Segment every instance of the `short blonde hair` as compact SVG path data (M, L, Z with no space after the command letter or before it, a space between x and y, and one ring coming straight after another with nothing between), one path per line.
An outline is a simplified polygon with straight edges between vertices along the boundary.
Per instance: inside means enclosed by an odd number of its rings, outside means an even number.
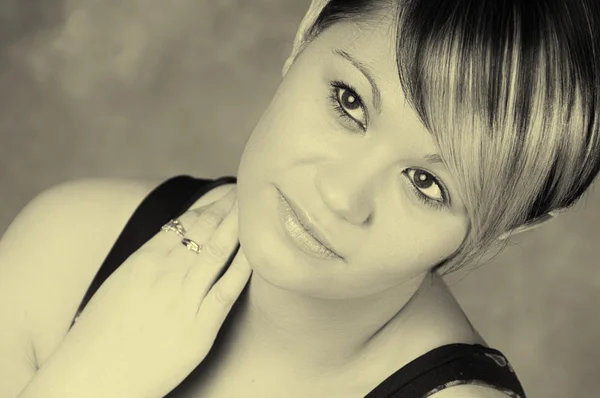
M400 81L407 99L433 137L448 169L458 181L461 198L467 209L470 221L468 234L458 250L432 269L446 268L449 273L480 258L498 243L498 238L514 228L532 223L551 212L573 206L591 184L600 169L599 106L600 5L594 0L571 0L534 2L485 0L474 1L410 0L387 1L375 0L330 0L305 37L307 43L330 26L341 21L368 21L376 10L395 11L397 32L397 61Z

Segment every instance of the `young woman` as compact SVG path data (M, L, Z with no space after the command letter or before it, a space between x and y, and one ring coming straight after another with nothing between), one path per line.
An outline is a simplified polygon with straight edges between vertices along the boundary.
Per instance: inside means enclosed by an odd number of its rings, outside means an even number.
M488 345L474 329L445 284L442 275L479 261L516 233L538 226L561 210L571 207L589 186L600 168L598 125L600 82L598 70L600 9L594 0L537 1L459 0L314 0L300 27L278 91L247 143L236 177L226 176L215 180L178 176L157 185L116 181L75 181L47 190L30 203L7 230L0 244L1 283L0 397L128 397L346 397L390 398L395 397L526 397L520 383L504 354Z

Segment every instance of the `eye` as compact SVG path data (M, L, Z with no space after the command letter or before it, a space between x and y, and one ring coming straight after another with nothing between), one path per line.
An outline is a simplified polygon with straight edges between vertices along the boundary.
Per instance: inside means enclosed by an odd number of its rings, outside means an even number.
M334 81L330 83L331 90L329 97L333 109L344 122L350 123L360 128L361 130L366 131L367 121L368 123L366 108L360 96L357 94L355 89L348 84L342 81Z
M438 209L449 206L449 195L447 190L437 177L424 170L418 169L408 169L403 172L407 176L410 181L410 188L418 199L423 203L428 206Z

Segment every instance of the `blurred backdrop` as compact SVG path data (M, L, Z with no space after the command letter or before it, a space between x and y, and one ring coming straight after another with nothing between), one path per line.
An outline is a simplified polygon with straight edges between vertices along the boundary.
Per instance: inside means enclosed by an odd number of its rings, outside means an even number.
M279 84L282 65L309 0L226 0L212 1L104 0L0 0L0 231L4 231L26 203L43 189L67 180L85 177L165 178L178 174L212 177L235 175L246 140ZM539 229L521 234L502 254L475 271L457 273L447 278L463 307L488 343L508 355L530 397L558 398L571 397L598 397L597 381L600 376L600 318L596 300L600 300L600 271L597 248L600 241L600 193L594 187L575 209Z

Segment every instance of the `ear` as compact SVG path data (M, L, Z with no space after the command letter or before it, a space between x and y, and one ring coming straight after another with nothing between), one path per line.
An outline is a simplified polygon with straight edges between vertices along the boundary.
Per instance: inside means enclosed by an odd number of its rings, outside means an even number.
M504 233L497 239L501 241L520 233L534 229L548 222L557 218L559 213L558 211L552 211L533 222L523 226L515 228L509 232Z
M303 45L305 44L304 40L309 29L314 23L324 7L325 7L329 0L312 0L308 10L300 24L299 28L295 36L292 51L290 55L286 60L283 67L282 75L284 78L296 58L302 49Z

